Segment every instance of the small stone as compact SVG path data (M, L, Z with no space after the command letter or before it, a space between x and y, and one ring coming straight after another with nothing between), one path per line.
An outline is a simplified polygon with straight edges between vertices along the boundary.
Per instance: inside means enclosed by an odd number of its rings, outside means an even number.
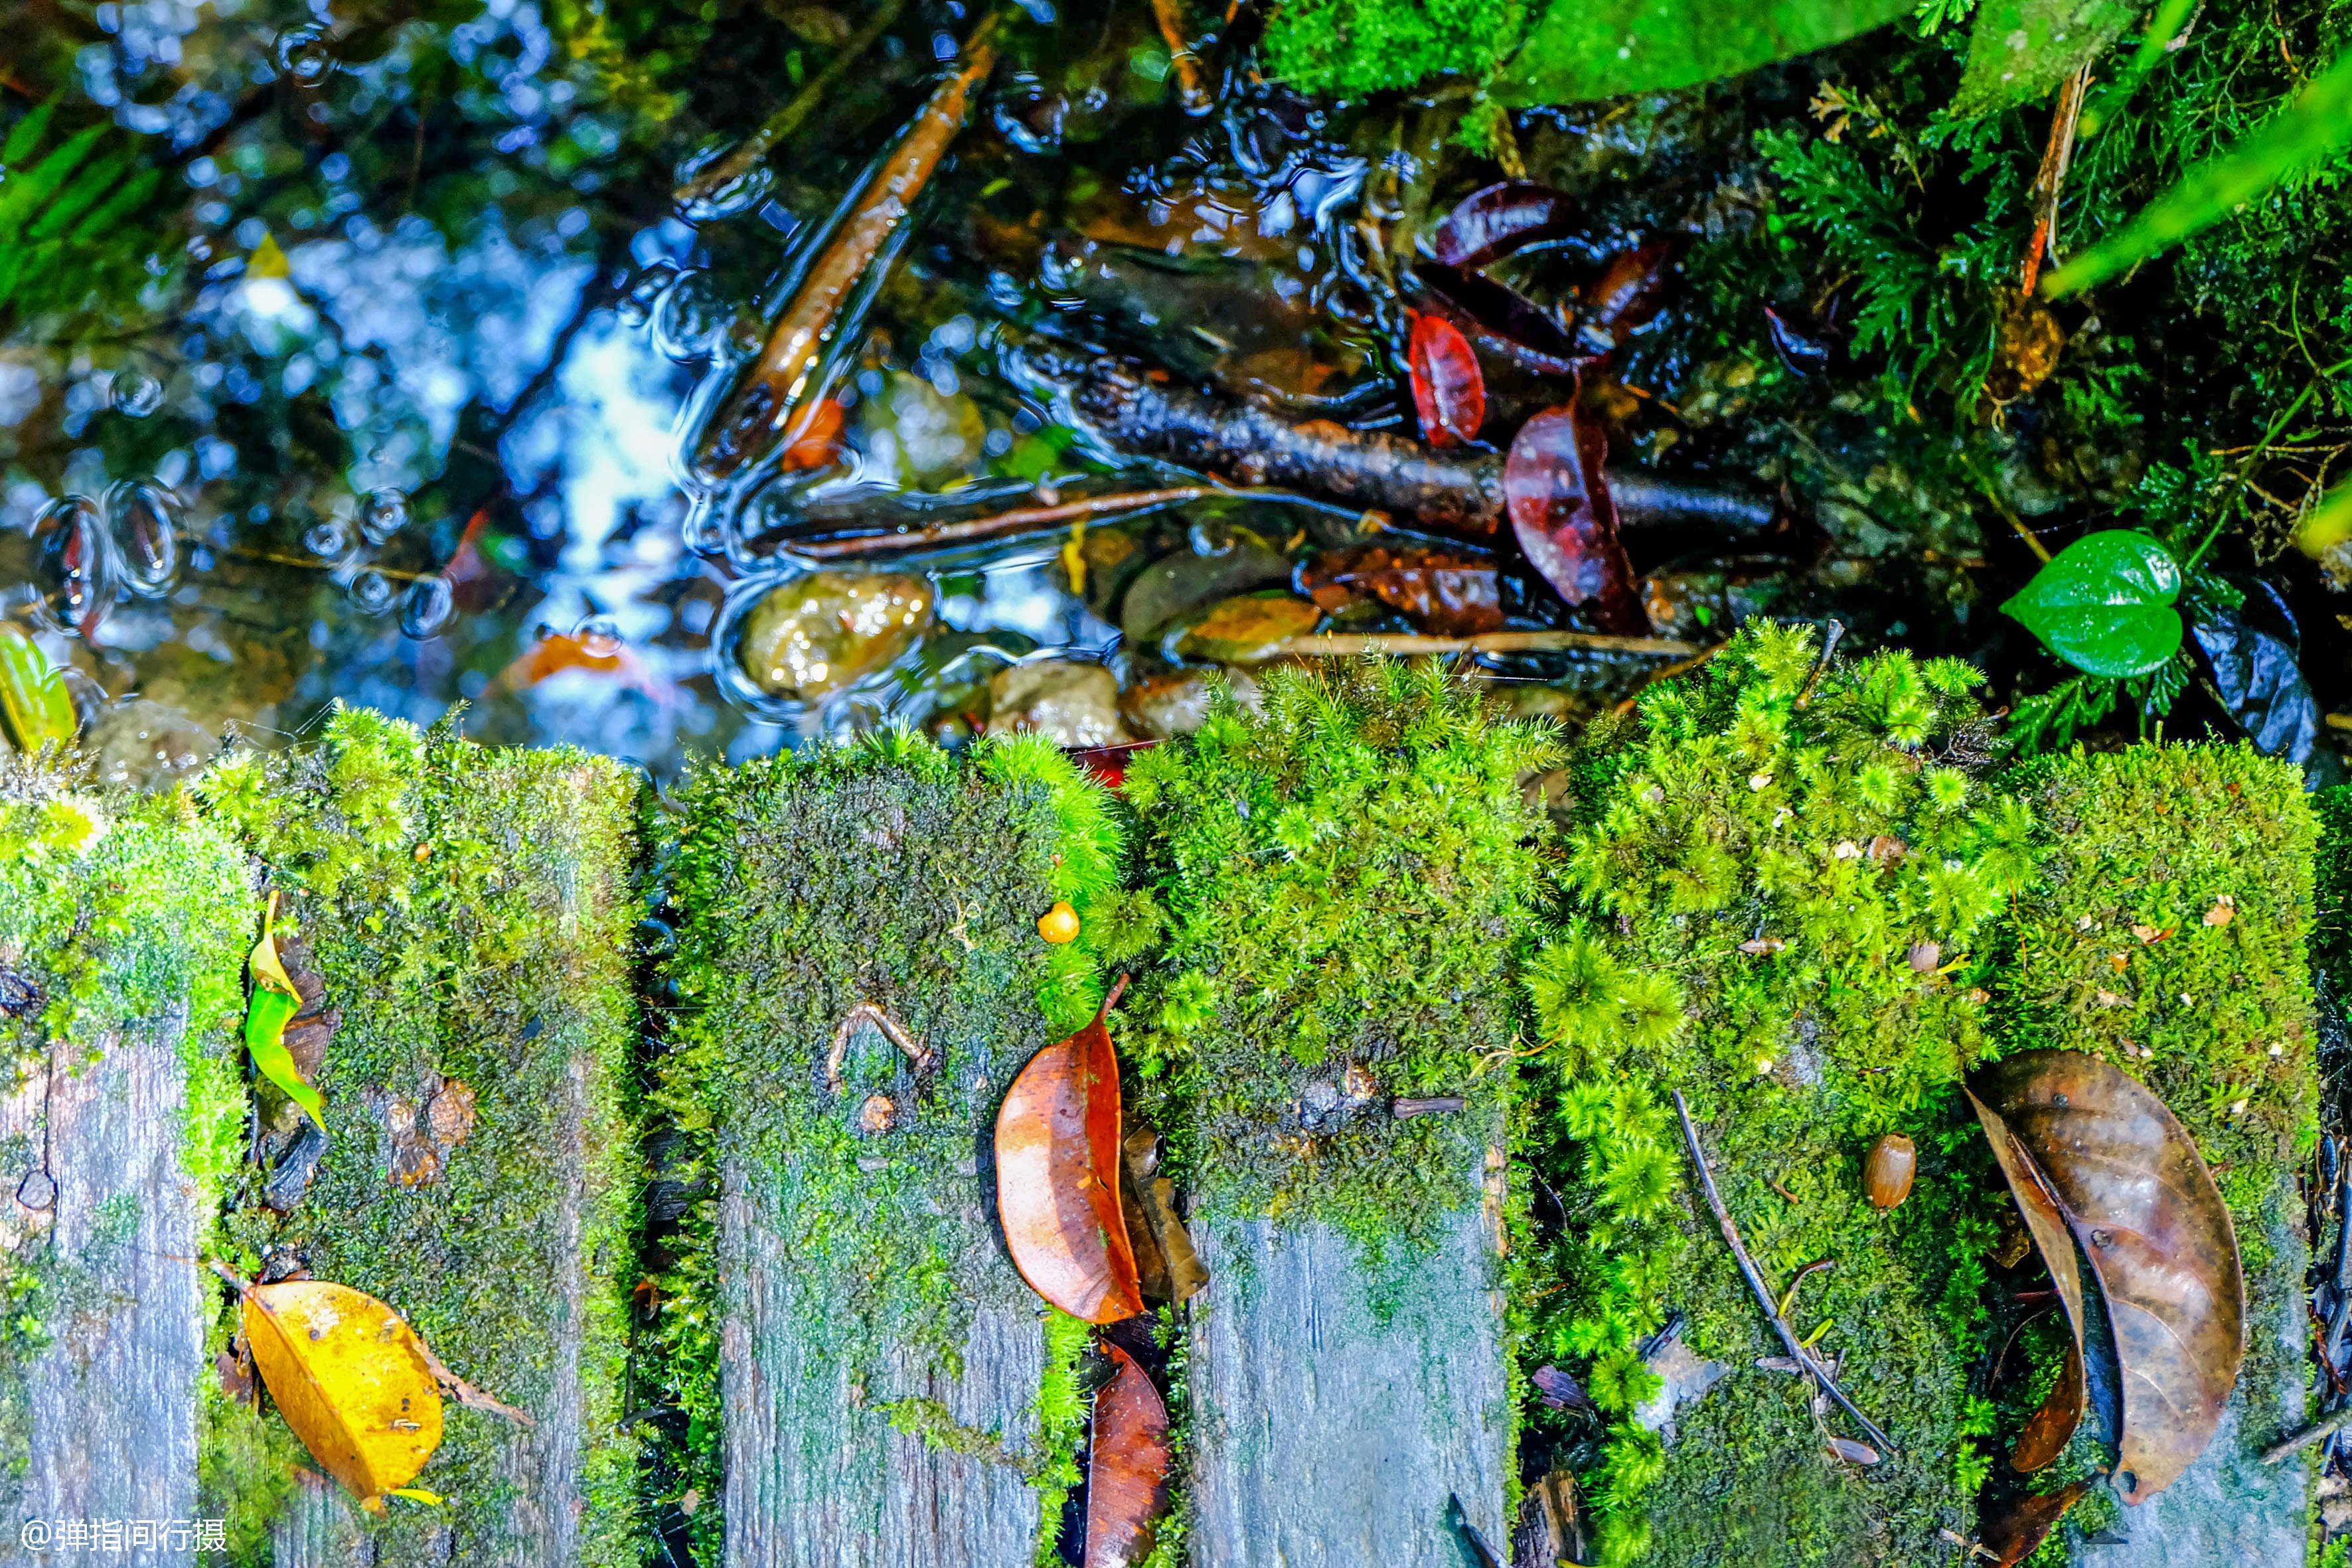
M1912 945L1906 955L1909 966L1916 973L1933 973L1940 965L1942 957L1940 945L1933 941L1922 941Z
M1287 639L1311 632L1323 617L1321 610L1309 601L1283 593L1232 597L1214 605L1182 635L1177 648L1186 658L1224 664L1264 663L1279 656Z
M868 468L891 477L908 489L931 490L978 473L985 458L986 420L973 399L960 393L943 394L921 375L901 372L891 374L884 390L863 405L861 443Z
M823 571L789 580L772 590L753 607L744 621L737 656L744 672L766 694L792 700L813 701L849 685L892 662L933 624L936 596L927 578L910 574Z
M83 749L93 756L95 776L105 784L143 791L173 787L178 781L201 770L221 749L218 738L187 713L161 702L133 698L110 707L91 721L83 741Z
M1040 732L1066 748L1089 748L1123 743L1133 739L1119 718L1118 680L1107 668L1090 663L1055 660L1014 666L1000 672L990 680L993 729Z
M1379 1085L1370 1071L1360 1063L1349 1062L1343 1076L1342 1086L1345 1094L1349 1100L1361 1102L1378 1096Z
M1173 739L1197 731L1208 721L1213 683L1208 671L1189 670L1170 674L1147 676L1134 681L1119 696L1119 710L1132 732L1149 738ZM1263 710L1259 684L1245 669L1231 668L1222 672L1239 708L1253 714Z
M1751 792L1760 792L1769 786L1773 775L1768 772L1759 772L1750 776L1748 783Z
M891 1131L896 1124L898 1113L896 1104L887 1094L875 1093L868 1096L861 1106L858 1117L858 1130L862 1136L874 1136Z

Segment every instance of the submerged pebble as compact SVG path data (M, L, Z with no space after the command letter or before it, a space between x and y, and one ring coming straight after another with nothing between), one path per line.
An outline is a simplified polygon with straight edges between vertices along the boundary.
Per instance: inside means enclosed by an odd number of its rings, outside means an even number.
M811 701L849 685L896 659L932 625L936 597L928 580L919 575L823 571L793 579L773 589L752 608L744 622L738 656L745 674L767 695L800 701Z
M990 682L993 728L1039 732L1066 747L1083 748L1117 744L1132 739L1120 718L1117 679L1103 666L1072 661L1048 661L1013 667L997 674Z

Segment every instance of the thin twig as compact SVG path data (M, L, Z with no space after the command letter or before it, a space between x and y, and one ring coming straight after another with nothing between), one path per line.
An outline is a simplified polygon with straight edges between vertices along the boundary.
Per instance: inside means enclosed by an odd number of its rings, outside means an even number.
M1056 527L1062 523L1110 512L1132 512L1214 497L1246 497L1251 493L1212 485L1193 485L1098 496L1047 506L1020 508L984 517L940 523L909 531L780 541L782 549L814 560L836 560L929 549Z
M1214 98L1206 84L1198 58L1184 32L1179 0L1151 0L1158 26L1170 51L1171 64L1178 79L1180 97L1186 114L1198 117L1208 113L1214 109Z
M1820 679L1829 668L1846 628L1841 621L1832 617L1827 623L1823 646L1804 686L1794 703L1796 709L1801 710L1807 709Z
M1809 1370L1822 1389L1889 1458L1898 1458L1894 1441L1860 1412L1822 1364L1801 1343L1778 1310L1763 1277L1744 1245L1733 1219L1719 1195L1682 1092L1675 1089L1674 1098L1690 1156L1696 1167L1705 1196L1744 1279L1792 1359Z
M2034 295L2044 254L2054 255L2055 226L2063 184L2076 139L2080 118L2092 68L2087 63L2067 79L2061 91L2044 155L2032 194L2034 224L2029 247L2021 268L2021 296L2030 300Z
M1274 645L1271 657L1351 657L1370 654L1397 657L1438 654L1488 654L1575 650L1682 658L1699 654L1698 645L1669 639L1548 630L1491 633L1453 637L1404 634L1329 634L1292 637Z
M442 1362L420 1334L415 1342L423 1353L431 1374L465 1407L489 1414L496 1414L526 1427L535 1427L535 1420L524 1412L498 1399L455 1373Z
M777 144L788 142L825 101L835 87L894 22L904 6L905 0L885 0L866 26L845 43L835 57L789 101L740 145L675 191L674 201L682 208L742 179L761 163Z
M937 1055L922 1045L882 1006L869 1001L860 1001L846 1012L835 1030L827 1057L826 1083L829 1092L839 1092L844 1084L847 1046L861 1023L870 1023L908 1058L911 1070L920 1075L937 1066Z
M2329 1415L2291 1434L2263 1451L2261 1457L2264 1465L2275 1465L2304 1448L2323 1441L2352 1425L2352 1404L2347 1404Z

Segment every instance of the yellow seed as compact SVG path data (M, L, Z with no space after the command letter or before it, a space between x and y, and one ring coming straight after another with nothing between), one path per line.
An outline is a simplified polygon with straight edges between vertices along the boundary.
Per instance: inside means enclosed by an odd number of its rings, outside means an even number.
M1039 933L1048 943L1064 944L1074 941L1079 933L1080 921L1069 901L1063 900L1056 903L1036 921Z
M419 843L413 853L415 861L421 864L429 860L433 852L430 844Z
M1885 1210L1901 1205L1910 1193L1916 1164L1916 1149L1911 1140L1899 1133L1887 1133L1874 1142L1865 1157L1864 1173L1864 1194L1874 1207Z

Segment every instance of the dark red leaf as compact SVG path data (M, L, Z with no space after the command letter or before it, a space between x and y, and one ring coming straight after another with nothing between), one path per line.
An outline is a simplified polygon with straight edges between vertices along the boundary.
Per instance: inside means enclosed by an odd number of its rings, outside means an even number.
M1476 268L1540 241L1559 237L1572 231L1575 214L1572 200L1563 193L1530 181L1506 181L1485 187L1465 197L1438 226L1432 237L1436 260L1451 267Z
M1164 1402L1149 1377L1127 1352L1106 1340L1102 1348L1116 1366L1113 1377L1095 1394L1087 1483L1084 1568L1129 1568L1150 1552L1155 1522L1165 1507L1171 1453L1168 1444L1169 1419Z
M1426 310L1443 316L1471 337L1478 346L1538 374L1573 375L1585 356L1559 318L1517 291L1479 273L1441 264L1427 264L1415 271L1422 303Z
M1502 627L1499 571L1493 561L1457 550L1401 549L1376 544L1324 552L1301 573L1299 587L1326 613L1337 612L1366 595L1412 617L1424 632L1442 637L1473 636Z
M1990 1553L1997 1568L2011 1568L2036 1549L2068 1510L2088 1490L2087 1483L2078 1480L2055 1492L2019 1495L1980 1521L1980 1549Z
M1444 447L1475 440L1485 416L1484 379L1475 353L1461 331L1439 315L1414 313L1410 339L1409 362L1412 395L1424 437L1433 446Z
M1540 413L1524 426L1512 445L1503 477L1504 496L1516 536L1529 563L1571 606L1597 601L1602 626L1622 635L1645 635L1649 627L1633 590L1632 569L1618 531L1616 510L1602 474L1607 439L1571 403Z
M1096 747L1069 749L1066 753L1072 762L1110 789L1121 789L1127 763L1136 752L1163 744L1159 739L1122 742Z
M1583 289L1581 342L1593 353L1608 353L1658 314L1672 286L1671 269L1682 247L1675 240L1653 240L1612 257L1601 274Z

